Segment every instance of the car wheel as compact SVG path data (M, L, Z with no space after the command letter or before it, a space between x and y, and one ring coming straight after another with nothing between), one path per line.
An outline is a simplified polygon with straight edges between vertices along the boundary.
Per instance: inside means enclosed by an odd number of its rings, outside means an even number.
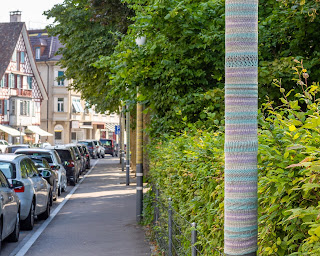
M61 188L62 192L66 192L67 188L67 180L65 180L63 188L62 189Z
M62 189L60 184L59 186L58 189L58 196L61 196ZM61 182L60 183L61 185Z
M19 240L20 228L20 214L18 211L16 218L15 228L13 232L9 235L8 240L12 242L17 242Z
M0 218L0 251L1 253L2 241L2 222Z
M53 197L52 190L50 187L49 198L49 205L52 206L53 204Z
M50 215L50 195L48 198L47 206L45 212L43 212L43 213L39 215L39 219L46 220Z
M35 205L34 207L35 202L33 200L30 207L30 209L29 213L27 217L23 222L23 225L24 229L28 230L32 230L34 226L35 212Z

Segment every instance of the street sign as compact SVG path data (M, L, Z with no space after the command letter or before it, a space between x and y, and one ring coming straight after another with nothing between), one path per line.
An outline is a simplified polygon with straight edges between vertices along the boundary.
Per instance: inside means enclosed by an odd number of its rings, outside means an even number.
M115 134L118 135L120 134L120 125L115 125Z

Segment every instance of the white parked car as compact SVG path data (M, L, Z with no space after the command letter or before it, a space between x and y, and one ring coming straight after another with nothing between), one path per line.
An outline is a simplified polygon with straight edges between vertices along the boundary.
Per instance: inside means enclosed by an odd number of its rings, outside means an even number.
M5 153L7 148L9 145L9 143L5 140L0 140L0 153Z
M1 242L6 238L12 242L17 242L19 238L20 226L20 201L18 197L1 170L0 172L0 198L1 196L0 205L0 213L1 217L0 222L0 251L1 249Z
M26 155L8 154L0 155L0 169L14 188L14 189L20 200L20 215L21 223L26 230L33 230L35 216L41 219L47 219L50 214L50 186L43 176L47 177L52 174L48 171L45 173L39 173L34 163Z
M53 170L55 170L58 174L58 196L60 196L61 192L65 192L67 188L67 180L66 171L61 160L59 155L55 150L48 147L49 148L43 149L45 148L31 148L17 149L14 154L23 154L40 158L45 158Z

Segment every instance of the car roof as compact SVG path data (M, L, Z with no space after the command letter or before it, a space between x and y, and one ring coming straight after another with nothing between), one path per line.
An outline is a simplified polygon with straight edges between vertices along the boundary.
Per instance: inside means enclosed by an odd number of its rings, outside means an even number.
M50 153L52 152L52 149L49 149L45 148L47 149L39 148L20 148L22 149L17 149L16 152L24 151L25 152L40 152L47 153L45 152Z
M16 144L12 145L7 146L9 147L30 147L30 145L28 144Z
M16 154L9 153L5 154L0 154L0 161L12 161L18 158L22 157L26 157L25 155L21 154Z
M56 145L54 146L49 146L45 148L47 149L56 150L57 149L62 150L60 149L65 150L69 150L70 148L68 146L64 145Z

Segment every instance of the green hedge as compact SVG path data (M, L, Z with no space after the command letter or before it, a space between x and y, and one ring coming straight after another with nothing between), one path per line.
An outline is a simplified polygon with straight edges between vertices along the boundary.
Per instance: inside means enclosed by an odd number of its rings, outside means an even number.
M319 176L320 164L318 160L320 144L320 105L317 96L320 89L319 83L308 84L308 75L301 62L296 61L298 66L294 69L297 76L295 89L285 93L280 81L274 79L274 85L280 87L282 106L273 106L272 102L264 103L259 114L259 152L258 156L259 180L258 188L259 198L259 255L320 255L320 220L319 193L320 181ZM193 131L189 127L187 132L173 136L165 136L150 148L151 165L150 184L158 184L163 198L173 197L174 203L172 207L191 222L196 222L201 233L205 235L211 242L213 248L223 249L223 238L224 160L224 131ZM146 209L145 219L152 220L151 209ZM295 98L291 101L286 100L290 94Z

